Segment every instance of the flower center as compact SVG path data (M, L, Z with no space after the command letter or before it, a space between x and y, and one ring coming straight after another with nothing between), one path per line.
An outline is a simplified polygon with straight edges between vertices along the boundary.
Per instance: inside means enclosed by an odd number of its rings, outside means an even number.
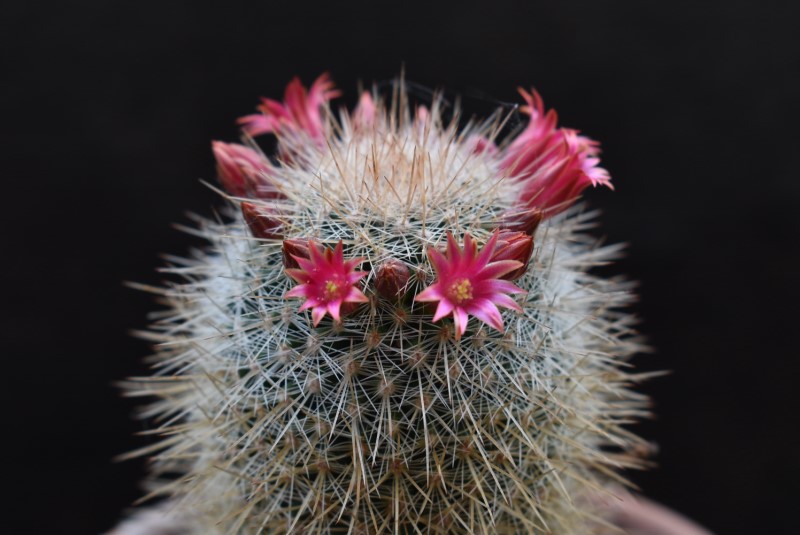
M468 279L462 278L453 283L450 287L447 296L449 300L458 305L465 301L473 298L472 285Z
M329 301L338 299L340 296L340 285L334 280L329 280L325 282L324 295L325 300Z

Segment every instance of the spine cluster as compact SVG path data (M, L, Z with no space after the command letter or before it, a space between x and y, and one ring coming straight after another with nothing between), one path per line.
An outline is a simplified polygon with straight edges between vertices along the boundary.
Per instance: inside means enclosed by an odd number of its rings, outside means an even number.
M181 281L159 291L168 304L146 336L157 344L154 376L129 381L128 393L157 399L143 413L155 423L160 442L138 453L152 455L152 493L169 497L173 508L200 533L472 533L590 533L603 523L589 498L625 468L641 467L641 441L624 427L646 413L646 399L630 390L639 377L628 371L628 360L640 347L625 307L634 299L629 283L593 276L591 269L616 258L619 248L602 246L585 233L594 216L572 203L588 185L610 186L608 174L599 165L599 145L576 131L559 127L536 93L522 92L529 124L512 139L498 139L503 115L463 126L442 120L439 101L412 108L400 84L388 101L364 92L355 110L334 117L328 101L339 94L325 75L307 90L297 79L288 85L283 102L264 98L257 114L240 119L246 144L213 143L220 180L226 192L229 222L198 221L209 248L169 268ZM277 153L266 157L254 140L263 134L277 137Z

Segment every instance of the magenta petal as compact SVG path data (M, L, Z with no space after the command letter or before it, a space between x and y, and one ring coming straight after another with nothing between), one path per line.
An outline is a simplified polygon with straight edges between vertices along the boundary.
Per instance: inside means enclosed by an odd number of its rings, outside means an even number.
M435 284L430 286L421 292L415 297L415 301L423 302L427 302L440 300L444 298L443 294L441 292L441 288L439 284Z
M485 266L479 273L480 279L497 279L503 275L519 268L524 265L522 262L514 260L501 260L499 261L493 262Z
M310 273L316 270L317 265L308 258L303 257L295 255L291 255L292 257L297 263L303 271Z
M459 266L462 258L462 252L452 234L448 230L447 235L447 259L449 264L452 265Z
M314 298L310 298L304 302L301 306L299 310L303 311L309 308L316 307L320 306L321 302L318 299Z
M489 297L493 300L494 295L499 295L511 293L527 293L509 281L501 279L492 279L490 280L481 281L476 287L476 291L483 297Z
M485 323L502 332L504 330L503 319L497 307L489 299L476 299L471 304L469 308L469 312Z
M493 303L497 306L514 310L518 312L522 312L522 308L520 306L515 300L504 294L497 294L492 297Z
M451 313L454 309L453 305L450 301L446 299L442 299L439 303L436 311L432 321L436 322L437 321Z
M449 271L449 263L445 256L437 250L431 247L428 251L428 256L437 274L441 277L446 276Z
M492 235L487 243L483 248L478 256L475 261L475 270L482 270L486 266L495 250L496 243L498 239L499 235L499 231L496 230Z
M307 297L308 292L308 288L306 284L302 284L297 286L296 286L290 290L285 294L285 297Z
M454 309L453 314L454 325L456 332L456 339L459 340L466 330L466 327L469 319L468 315L462 308L458 307Z
M336 300L328 303L327 306L327 310L335 321L341 321L340 312L342 301L340 300Z
M343 251L343 245L342 240L339 240L335 247L333 255L332 263L337 266L344 264Z
M325 259L324 252L320 250L319 245L312 240L308 241L310 255L310 259L311 265L315 267L319 267L326 264Z
M359 265L364 262L365 258L366 257L360 257L352 259L343 262L343 264L346 270L352 270Z
M306 271L299 269L291 268L285 270L285 273L294 280L299 283L304 284L308 283L310 279L308 274Z
M350 284L354 284L360 280L368 274L367 272L352 272L348 274L347 273L346 279L349 285Z
M275 122L261 114L253 114L242 117L236 122L241 125L246 134L252 136L256 136L273 132Z
M476 252L476 246L474 241L469 233L464 234L464 245L462 257L467 259L471 259L475 258Z
M327 307L321 305L319 306L315 306L312 311L312 315L313 325L317 326L318 324L327 312Z
M352 287L347 295L344 299L345 302L358 302L362 303L369 302L369 298L360 290L354 287Z

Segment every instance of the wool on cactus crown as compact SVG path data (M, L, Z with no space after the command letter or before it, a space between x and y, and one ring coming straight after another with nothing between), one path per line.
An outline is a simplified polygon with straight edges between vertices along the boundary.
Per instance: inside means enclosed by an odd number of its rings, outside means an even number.
M150 496L168 496L170 508L196 533L589 533L604 526L593 496L611 481L623 481L617 470L641 467L643 442L624 427L646 414L647 399L630 389L642 376L629 371L628 361L641 347L625 307L633 300L630 283L596 277L590 269L615 259L620 247L602 245L585 233L595 215L572 203L587 185L610 185L607 173L599 166L597 143L557 124L536 93L522 92L530 122L518 135L499 139L505 118L502 112L481 122L444 121L439 97L427 106L412 106L400 81L385 100L376 93L364 93L354 111L334 114L328 101L339 94L324 74L308 91L295 79L281 102L264 98L257 114L241 118L245 145L213 143L228 208L225 222L198 219L199 232L210 246L166 269L182 280L158 291L168 305L145 336L156 344L153 376L128 381L127 394L156 398L143 412L161 440L133 455L152 454ZM253 138L269 134L277 137L276 154L264 155Z

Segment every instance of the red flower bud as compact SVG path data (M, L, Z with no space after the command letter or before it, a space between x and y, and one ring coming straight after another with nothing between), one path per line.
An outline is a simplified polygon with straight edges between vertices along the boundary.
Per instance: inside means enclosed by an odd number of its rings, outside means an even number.
M543 214L540 209L533 209L506 214L501 225L501 229L522 232L532 237L535 233L539 225L543 219Z
M248 202L242 202L241 206L243 217L254 237L266 239L280 239L283 237L281 233L282 222L271 213L268 208Z
M403 262L392 259L381 264L377 271L375 285L378 292L381 296L387 299L395 299L404 291L410 277L410 273L408 268Z
M310 252L308 244L308 240L294 239L288 239L283 241L283 257L285 269L296 269L300 267L294 257L310 259Z
M269 161L254 150L242 145L214 141L211 146L217 162L217 168L219 179L224 188L233 196L244 197L248 196L263 199L284 197L270 178L274 170Z
M520 277L526 272L533 249L533 238L524 232L503 229L499 231L498 238L490 262L505 260L514 260L522 263L522 266L500 277L506 280L514 280Z

